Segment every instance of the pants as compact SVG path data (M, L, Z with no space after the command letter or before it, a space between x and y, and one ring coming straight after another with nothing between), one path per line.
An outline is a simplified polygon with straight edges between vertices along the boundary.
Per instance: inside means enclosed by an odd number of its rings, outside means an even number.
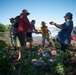
M25 46L26 42L25 38L26 40L24 33L20 32L18 33L16 33L16 35L18 38L20 42L21 47L22 46Z
M61 44L61 50L64 51L66 50L68 45L64 44Z

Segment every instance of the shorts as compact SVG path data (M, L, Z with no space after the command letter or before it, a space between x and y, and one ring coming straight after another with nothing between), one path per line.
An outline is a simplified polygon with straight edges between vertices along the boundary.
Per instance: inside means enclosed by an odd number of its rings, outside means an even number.
M33 41L32 37L27 37L27 42Z
M33 41L32 37L32 33L28 33L26 34L27 40L27 42Z
M27 32L26 37L32 37L32 33L28 33Z
M20 33L16 33L16 35L18 38L20 42L21 47L22 46L25 46L26 42L25 40L25 36L23 32L18 32Z

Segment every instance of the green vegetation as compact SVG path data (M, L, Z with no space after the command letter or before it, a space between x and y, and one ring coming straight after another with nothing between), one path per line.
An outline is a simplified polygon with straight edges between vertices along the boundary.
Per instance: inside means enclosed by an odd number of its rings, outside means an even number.
M11 56L11 53L3 49L0 49L0 75L10 75L10 71L13 69L12 67L11 58L10 60Z
M0 49L6 48L8 46L4 41L0 40Z
M55 61L50 62L47 60L43 59L43 58L41 55L39 58L38 53L39 48L40 50L40 46L33 47L32 50L33 51L31 51L27 49L25 50L24 54L23 54L21 59L19 60L21 61L17 61L13 58L16 56L12 53L14 52L15 54L15 50L13 48L13 50L9 48L9 47L4 41L0 40L1 44L0 45L1 49L0 47L0 75L68 75L68 73L73 71L76 67L75 65L74 67L71 65L70 64L71 61L70 61L73 56L68 50L65 52L62 51L56 55L53 59L55 59ZM37 66L33 64L35 63L32 62L32 59L35 59L44 61L44 64L42 66L38 66L39 64L40 63L36 63L38 64Z
M9 24L7 25L3 25L5 24L0 23L0 32L5 32L9 30Z

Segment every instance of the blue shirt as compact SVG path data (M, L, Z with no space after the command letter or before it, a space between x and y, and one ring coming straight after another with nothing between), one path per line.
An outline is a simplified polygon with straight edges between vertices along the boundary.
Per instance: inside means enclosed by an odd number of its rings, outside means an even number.
M71 33L73 29L73 21L71 20L67 21L64 23L60 25L63 27L61 31L60 29L60 32L58 34L58 41L60 44L64 44L68 45L71 41Z

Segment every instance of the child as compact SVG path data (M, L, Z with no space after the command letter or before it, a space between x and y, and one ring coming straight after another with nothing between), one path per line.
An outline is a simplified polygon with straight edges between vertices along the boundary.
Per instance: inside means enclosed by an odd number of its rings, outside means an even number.
M15 22L15 20L16 19L12 18L10 19L9 19L11 24L10 28L10 32L11 44L11 48L13 45L16 49L16 44L17 46L16 42L16 38L14 26Z
M27 42L30 42L30 50L32 47L32 41L33 43L32 34L33 30L36 31L37 31L35 28L35 20L33 20L31 21L32 29L30 29L28 28L26 36L27 38Z
M45 22L43 20L41 23L42 27L37 31L42 33L42 45L44 48L45 41L46 39L49 43L49 46L51 44L49 36L51 33L48 29L48 27L47 27Z

